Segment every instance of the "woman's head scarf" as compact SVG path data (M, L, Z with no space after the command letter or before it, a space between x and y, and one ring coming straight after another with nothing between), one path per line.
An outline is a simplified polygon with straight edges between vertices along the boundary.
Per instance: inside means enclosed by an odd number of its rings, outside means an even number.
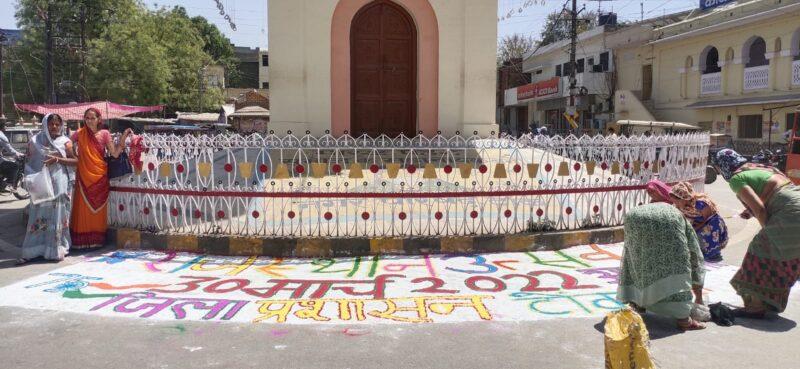
M659 194L663 199L656 202L663 202L672 203L669 196L671 188L665 183L661 181L653 179L648 182L646 186L647 190L653 191Z
M723 149L717 153L716 160L718 166L723 176L726 180L729 180L741 166L747 163L747 159L732 149Z
M717 213L717 209L716 205L706 194L695 192L690 182L679 182L673 186L670 192L670 195L682 200L687 201L686 205L682 207L678 206L678 209L688 217L696 217L701 215L700 211L697 208L697 200L704 201L713 213Z
M42 129L39 134L44 136L46 142L49 142L50 146L58 150L62 157L66 157L66 153L65 148L61 145L57 145L54 138L50 136L48 122L51 117L58 117L62 122L62 126L59 135L56 139L66 134L66 125L63 120L58 114L52 113L47 113L43 118L41 123L42 125Z

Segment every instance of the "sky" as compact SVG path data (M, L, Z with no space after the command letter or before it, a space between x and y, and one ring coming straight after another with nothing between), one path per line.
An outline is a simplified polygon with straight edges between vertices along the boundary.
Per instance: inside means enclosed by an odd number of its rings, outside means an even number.
M185 7L191 16L200 15L212 22L237 46L258 47L267 48L267 0L219 0L238 28L235 32L219 13L215 0L147 0L143 2L150 8L164 6L171 7L177 5ZM498 21L498 38L517 33L538 36L548 13L560 10L567 0L547 0L526 8L521 7L527 0L498 0L498 19L513 11L513 15L507 19ZM644 18L652 18L660 15L698 8L699 0L604 0L599 3L603 11L613 11L617 13L619 20L638 20L641 16L640 2L644 7ZM0 28L17 28L13 13L17 0L0 0ZM587 10L598 10L598 0L578 0L578 7L586 6ZM492 1L490 0L468 0L472 1Z

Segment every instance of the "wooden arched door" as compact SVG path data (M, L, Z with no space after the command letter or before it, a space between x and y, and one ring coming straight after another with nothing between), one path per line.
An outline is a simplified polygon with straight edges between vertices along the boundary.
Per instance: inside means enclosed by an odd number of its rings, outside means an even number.
M402 133L412 137L416 134L417 92L416 84L417 56L416 28L411 17L402 7L388 0L377 0L366 5L358 11L353 20L351 29L351 130L353 135L357 136L365 133L374 136L385 134L393 137Z

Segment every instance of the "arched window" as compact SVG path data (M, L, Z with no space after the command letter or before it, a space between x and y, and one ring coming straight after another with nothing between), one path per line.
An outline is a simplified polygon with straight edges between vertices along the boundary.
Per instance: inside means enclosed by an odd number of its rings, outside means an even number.
M800 60L800 28L798 28L794 33L791 41L790 48L791 54L794 58L794 60Z
M702 74L716 73L721 71L721 68L719 66L719 53L716 47L708 46L703 51L700 56L700 66Z
M745 60L745 67L752 67L768 65L769 61L766 57L766 42L762 37L754 36L747 41L744 46L742 55Z

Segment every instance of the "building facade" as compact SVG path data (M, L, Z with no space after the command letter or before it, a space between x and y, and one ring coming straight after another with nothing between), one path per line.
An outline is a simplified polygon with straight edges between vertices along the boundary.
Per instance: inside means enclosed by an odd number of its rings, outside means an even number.
M783 135L793 120L795 107L800 104L800 0L756 0L732 2L713 9L698 9L683 21L655 29L652 42L644 46L627 51L633 55L631 68L620 68L620 89L627 92L620 96L624 102L618 105L618 115L640 115L644 106L657 120L691 123L715 133L729 134L737 140L763 142L784 142ZM647 101L634 91L641 90L642 68L652 69L652 101Z
M565 114L570 103L570 40L562 40L538 48L524 59L523 71L532 75L530 84L506 90L505 103L516 110L520 122L525 113L529 127L539 127L546 126L551 131L561 133L570 132L592 133L601 132L606 124L614 120L613 98L616 88L617 48L639 46L649 41L653 26L648 23L623 26L612 24L602 25L578 34L576 49L576 100L574 104L578 113L575 126L569 124Z
M494 97L496 78L497 0L271 0L269 4L269 18L271 127L277 132L283 131L343 134L400 134L413 135L419 132L428 134L478 131L481 135L496 131Z

